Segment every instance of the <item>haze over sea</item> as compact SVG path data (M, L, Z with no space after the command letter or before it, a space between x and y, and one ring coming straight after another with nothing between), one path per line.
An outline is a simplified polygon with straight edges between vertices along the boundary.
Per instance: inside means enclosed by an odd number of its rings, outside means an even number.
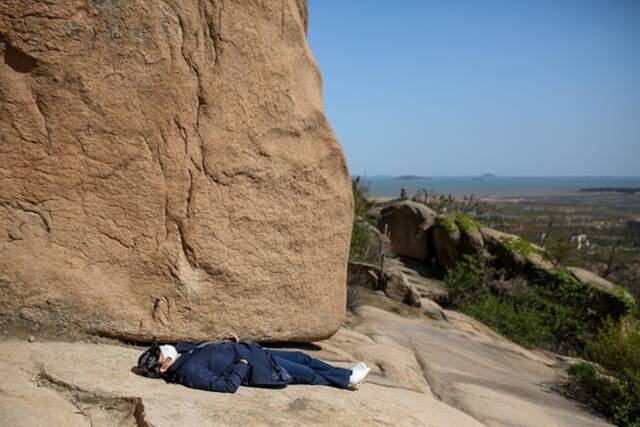
M422 188L442 194L451 194L457 197L473 194L479 197L487 198L498 197L516 197L576 194L580 189L591 188L640 188L640 177L505 177L473 177L453 176L417 177L405 178L381 175L361 176L365 184L370 182L369 195L376 197L399 197L402 185L406 186L411 197L417 190Z

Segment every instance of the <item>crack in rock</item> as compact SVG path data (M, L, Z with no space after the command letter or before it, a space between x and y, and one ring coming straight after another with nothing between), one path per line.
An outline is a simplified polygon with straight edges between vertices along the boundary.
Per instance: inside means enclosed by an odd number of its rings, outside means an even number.
M145 408L140 397L125 397L113 396L85 390L54 377L42 369L35 379L38 386L49 388L59 394L73 405L87 420L91 426L110 425L134 425L138 427L154 427L145 419Z

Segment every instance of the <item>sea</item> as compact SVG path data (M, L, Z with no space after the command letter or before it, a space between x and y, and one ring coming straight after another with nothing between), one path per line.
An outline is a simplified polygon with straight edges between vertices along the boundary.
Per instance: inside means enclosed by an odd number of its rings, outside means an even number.
M576 195L581 189L600 188L640 188L640 176L634 177L524 177L490 176L471 177L457 176L419 177L412 176L398 177L382 175L361 176L361 182L369 185L369 197L399 197L402 186L406 186L410 197L420 189L432 190L439 194L450 194L458 198L472 194L477 197L484 198L500 198L559 195Z

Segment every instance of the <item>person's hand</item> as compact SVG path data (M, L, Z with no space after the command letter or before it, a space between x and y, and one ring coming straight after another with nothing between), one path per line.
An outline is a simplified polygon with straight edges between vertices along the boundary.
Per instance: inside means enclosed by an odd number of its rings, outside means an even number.
M240 339L238 335L232 332L233 333L229 333L227 337L225 339L236 343L240 341Z
M241 346L236 346L235 351L236 349L238 360L244 359L250 362L251 360L251 353L248 347L243 345L239 345Z

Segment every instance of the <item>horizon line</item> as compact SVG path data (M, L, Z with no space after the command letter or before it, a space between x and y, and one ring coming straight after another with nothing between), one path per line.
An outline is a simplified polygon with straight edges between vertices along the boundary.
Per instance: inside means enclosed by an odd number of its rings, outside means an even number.
M513 175L507 174L503 175L497 174L440 174L427 175L406 173L399 174L383 173L370 174L350 174L351 177L388 177L395 178L405 176L417 177L415 179L444 178L475 178L484 177L488 175L493 178L627 178L640 179L640 175L582 175L578 174L574 175Z

